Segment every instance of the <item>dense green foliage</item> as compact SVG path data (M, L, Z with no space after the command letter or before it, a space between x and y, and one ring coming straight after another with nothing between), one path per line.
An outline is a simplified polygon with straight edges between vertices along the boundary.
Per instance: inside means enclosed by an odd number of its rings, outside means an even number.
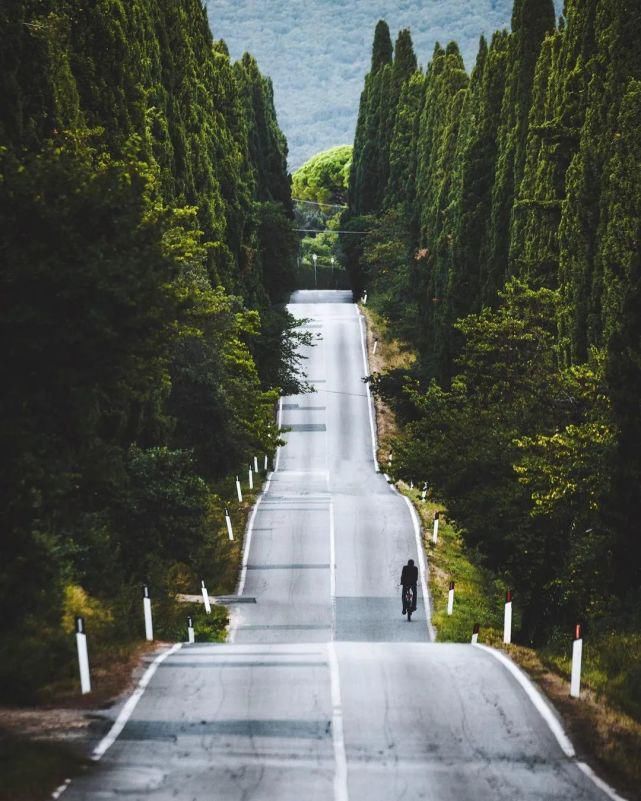
M294 392L295 337L293 321L279 305L293 285L296 251L286 143L276 121L271 85L248 54L232 65L224 43L214 41L200 0L108 0L82 5L66 0L9 0L0 11L0 201L2 313L0 319L4 361L1 419L1 487L0 606L3 615L1 683L3 694L24 697L51 675L62 634L60 623L65 586L79 585L108 608L119 608L111 618L122 636L132 624L128 604L138 604L138 585L149 580L156 595L196 584L202 574L213 588L231 568L238 553L224 535L225 476L245 468L252 455L272 454L277 440L272 408L280 387ZM29 654L29 671L22 673L18 650Z
M353 149L351 145L340 145L317 154L311 158L292 175L292 193L296 199L309 201L323 205L345 205L347 198L347 187Z
M363 212L373 232L345 254L356 289L368 288L371 302L419 352L413 374L375 376L374 388L396 404L405 425L394 464L399 476L428 482L460 524L468 544L518 592L524 638L541 641L556 627L582 619L606 627L616 613L635 627L641 626L641 403L641 329L639 240L641 235L641 61L639 4L609 0L566 0L564 17L556 25L552 0L516 0L511 29L481 40L476 66L468 78L455 43L437 48L426 72L405 73L399 88L383 77L396 63L378 58L364 82L344 226L363 225ZM381 108L396 111L383 119Z

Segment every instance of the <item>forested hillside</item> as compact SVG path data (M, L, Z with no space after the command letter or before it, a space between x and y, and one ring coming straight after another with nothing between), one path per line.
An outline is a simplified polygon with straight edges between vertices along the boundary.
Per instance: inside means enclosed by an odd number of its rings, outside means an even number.
M392 12L387 0L351 0L348 8L341 0L301 0L285 3L280 0L263 0L259 3L233 0L207 0L214 28L228 43L232 54L238 56L249 47L274 80L276 87L276 107L290 147L290 167L295 170L314 154L341 142L347 142L353 139L361 80L367 66L370 31L378 18ZM467 65L473 64L479 35L507 24L510 18L511 0L403 0L394 4L394 22L398 27L411 26L420 60L427 59L437 40L457 39ZM562 8L562 0L556 0L557 10Z
M3 611L0 675L1 692L15 702L54 677L72 643L67 626L74 611L95 610L95 626L117 641L137 627L140 584L149 581L157 598L207 577L211 586L235 568L238 547L227 540L222 509L228 480L256 454L272 454L278 439L272 409L280 387L294 391L292 322L280 304L292 286L296 252L286 143L276 121L271 84L249 54L232 64L224 43L213 38L200 0L107 0L83 5L69 0L7 0L0 10L0 194L3 384L1 403L0 606Z
M362 94L344 226L373 232L365 238L345 237L344 246L354 283L418 352L418 367L413 372L374 377L375 388L395 404L405 428L395 448L394 470L403 478L426 481L462 528L469 547L512 585L519 600L522 640L542 642L581 619L602 632L624 625L638 632L641 623L641 269L639 243L641 236L641 11L634 0L566 0L565 16L556 21L552 0L516 0L510 29L481 40L475 68L468 76L456 44L438 45L425 71L417 68L408 31L401 31L394 48L384 21L376 29L371 67ZM641 684L630 669L627 676L637 688L641 710Z

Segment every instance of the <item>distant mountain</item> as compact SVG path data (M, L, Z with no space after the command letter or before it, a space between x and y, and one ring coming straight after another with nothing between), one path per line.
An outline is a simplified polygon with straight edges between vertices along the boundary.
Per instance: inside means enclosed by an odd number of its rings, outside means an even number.
M315 153L337 144L352 143L363 76L368 69L373 31L378 18L385 18L397 28L411 27L416 52L421 63L428 63L437 40L443 44L454 39L458 42L467 67L472 67L476 55L479 36L510 25L512 0L355 0L260 0L207 0L211 24L215 36L226 40L233 58L238 59L245 49L249 49L273 81L279 122L288 139L290 169L294 170Z

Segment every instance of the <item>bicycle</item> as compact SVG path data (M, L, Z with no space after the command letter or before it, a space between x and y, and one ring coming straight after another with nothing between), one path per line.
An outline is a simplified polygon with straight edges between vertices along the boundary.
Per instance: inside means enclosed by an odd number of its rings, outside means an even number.
M406 607L407 613L407 618L408 622L411 622L411 617L414 607L414 592L412 586L405 587L404 598L404 602Z

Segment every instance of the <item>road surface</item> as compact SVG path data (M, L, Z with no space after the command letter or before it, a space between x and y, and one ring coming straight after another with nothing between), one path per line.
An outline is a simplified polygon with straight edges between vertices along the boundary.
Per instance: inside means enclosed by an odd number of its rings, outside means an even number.
M410 508L375 469L361 322L349 292L305 292L293 295L291 310L304 319L317 344L306 351L306 371L314 393L282 400L282 423L288 430L271 480L254 516L239 589L257 602L234 605L228 645L185 645L162 662L118 739L101 759L68 787L64 801L113 798L248 801L387 801L425 798L436 801L552 799L601 801L607 797L565 752L517 679L491 654L469 645L433 644L424 592L419 586L419 605L411 624L402 617L398 582L403 562L420 559Z

